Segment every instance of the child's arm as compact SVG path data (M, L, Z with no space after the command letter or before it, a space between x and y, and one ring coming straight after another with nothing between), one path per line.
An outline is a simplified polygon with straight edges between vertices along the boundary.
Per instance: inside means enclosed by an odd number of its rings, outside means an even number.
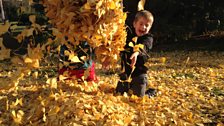
M135 66L137 59L137 58L139 54L139 52L135 52L131 55L130 60L131 58L131 63L130 65L133 69L133 66Z

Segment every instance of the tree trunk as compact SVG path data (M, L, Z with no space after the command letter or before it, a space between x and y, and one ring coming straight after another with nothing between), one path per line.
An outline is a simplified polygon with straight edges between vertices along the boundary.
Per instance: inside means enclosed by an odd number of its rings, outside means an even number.
M5 17L3 5L3 0L0 0L0 5L1 11L2 21L5 22Z

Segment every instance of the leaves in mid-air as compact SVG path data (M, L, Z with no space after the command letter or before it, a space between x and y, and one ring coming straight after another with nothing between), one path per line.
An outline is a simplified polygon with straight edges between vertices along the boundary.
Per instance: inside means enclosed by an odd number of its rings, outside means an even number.
M46 8L47 16L50 18L51 22L55 27L57 32L54 32L57 38L61 39L61 44L68 43L62 39L66 36L70 42L74 45L78 45L82 41L87 41L89 45L102 53L95 53L97 58L101 62L105 62L106 59L112 64L116 64L119 53L123 49L125 42L126 38L125 25L126 14L123 12L120 0L98 0L100 1L90 0L84 1L80 0L72 1L62 0L58 0L53 2L50 0L44 0L44 4L43 4Z

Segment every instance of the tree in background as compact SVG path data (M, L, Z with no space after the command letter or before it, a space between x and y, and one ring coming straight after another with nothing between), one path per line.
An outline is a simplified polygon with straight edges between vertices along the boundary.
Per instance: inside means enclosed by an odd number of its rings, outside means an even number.
M5 22L5 16L4 12L3 1L1 0L0 1L1 14L2 18L1 16L3 22Z

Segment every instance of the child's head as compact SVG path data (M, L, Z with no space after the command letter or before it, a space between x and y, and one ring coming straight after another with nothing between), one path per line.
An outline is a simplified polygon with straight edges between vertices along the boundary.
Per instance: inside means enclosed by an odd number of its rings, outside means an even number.
M133 25L135 29L135 32L137 36L142 36L149 33L150 30L152 26L154 19L152 13L146 10L141 11L137 12L137 13L134 20Z

